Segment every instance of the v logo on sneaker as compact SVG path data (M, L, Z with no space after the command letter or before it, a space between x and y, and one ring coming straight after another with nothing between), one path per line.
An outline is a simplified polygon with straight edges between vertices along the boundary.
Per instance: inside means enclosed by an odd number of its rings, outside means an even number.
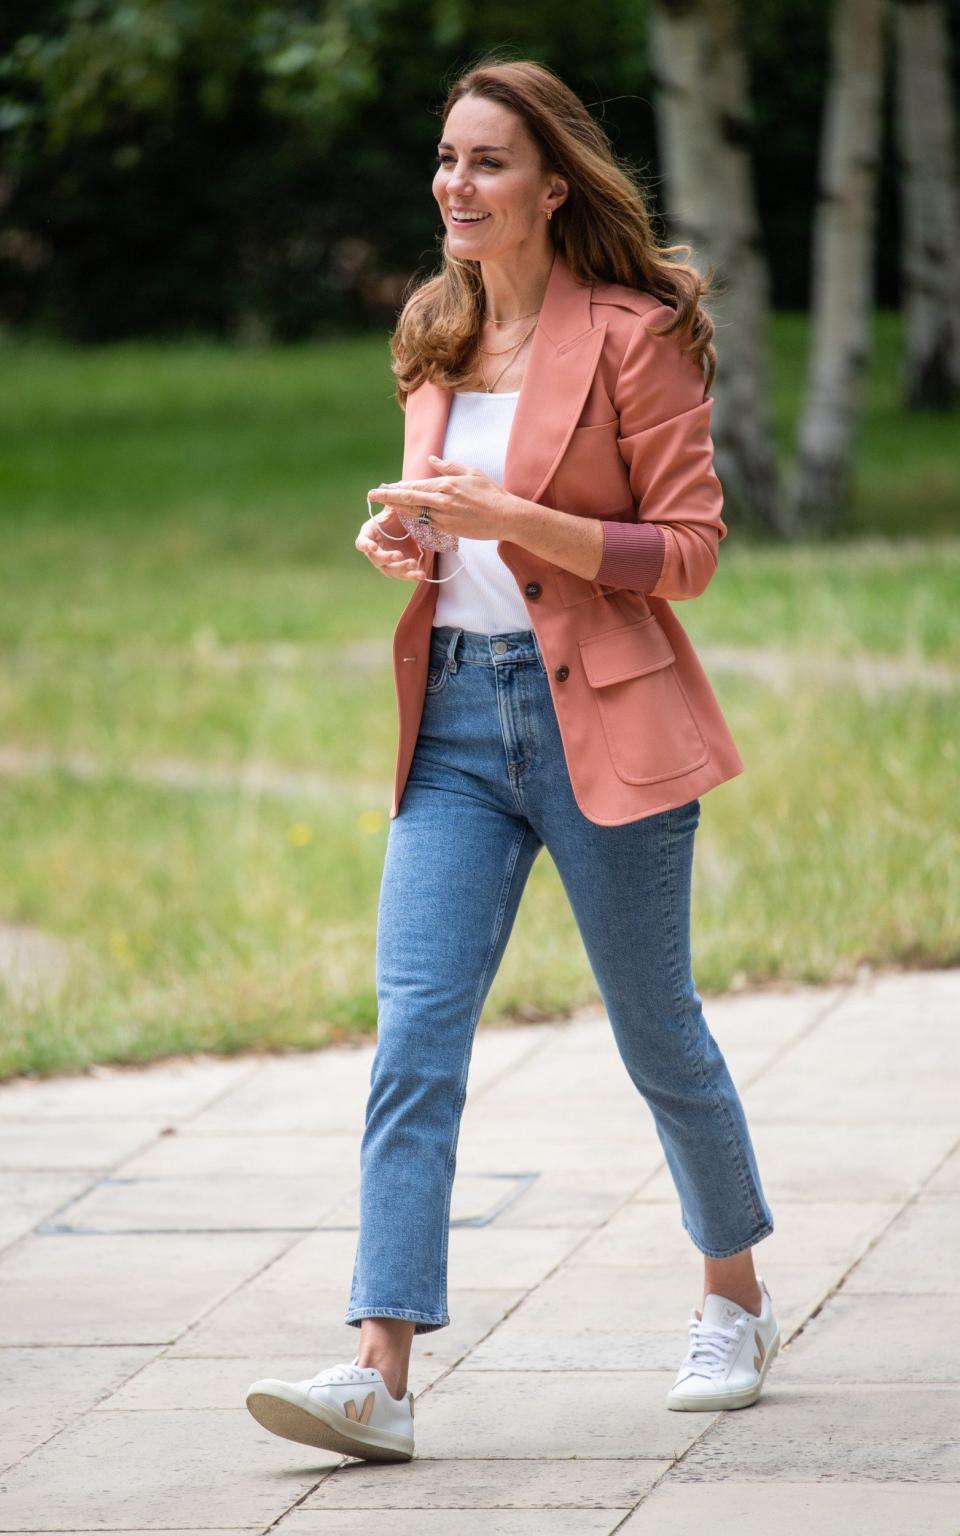
M755 1369L760 1370L762 1366L766 1351L759 1332L755 1330L754 1337L759 1356L754 1356L753 1363Z
M362 1409L358 1415L356 1402L352 1399L347 1399L344 1404L344 1411L347 1417L357 1422L364 1424L368 1423L375 1401L375 1392L371 1391L365 1398Z

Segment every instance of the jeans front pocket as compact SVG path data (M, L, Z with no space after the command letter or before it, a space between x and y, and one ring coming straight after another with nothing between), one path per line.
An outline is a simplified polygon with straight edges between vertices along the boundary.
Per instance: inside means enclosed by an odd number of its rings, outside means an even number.
M446 685L449 677L449 672L446 655L439 653L431 653L425 689L425 695L431 695L441 692Z

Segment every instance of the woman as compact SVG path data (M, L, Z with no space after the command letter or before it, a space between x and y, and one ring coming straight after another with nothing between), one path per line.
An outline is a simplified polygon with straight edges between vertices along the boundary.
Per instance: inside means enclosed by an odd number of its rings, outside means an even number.
M393 651L401 734L377 925L378 1034L361 1153L360 1231L346 1323L361 1329L358 1355L301 1382L257 1381L246 1399L258 1421L282 1436L366 1459L399 1461L413 1455L413 1394L406 1389L412 1336L447 1326L446 1272L450 1198L473 1033L506 944L531 864L545 845L562 876L625 1067L650 1109L681 1201L682 1224L704 1256L703 1309L689 1312L689 1349L666 1398L668 1408L711 1411L755 1402L780 1340L769 1293L753 1266L751 1247L774 1229L739 1096L702 1013L690 967L690 880L700 794L743 769L715 697L667 600L696 597L713 575L724 527L708 428L715 357L700 275L655 244L644 199L577 96L541 64L509 61L470 70L446 100L433 189L445 227L442 271L408 298L393 339L394 369L406 415L403 479L370 491L388 510L364 522L355 544L383 574L419 584L398 623Z

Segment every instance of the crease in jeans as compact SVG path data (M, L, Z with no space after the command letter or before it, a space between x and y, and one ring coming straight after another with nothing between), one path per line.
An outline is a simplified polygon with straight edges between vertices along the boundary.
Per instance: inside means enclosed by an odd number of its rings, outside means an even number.
M675 922L670 931L670 954L674 987L674 1000L682 1021L687 1053L697 1072L702 1086L712 1105L719 1113L724 1127L728 1148L732 1151L742 1194L746 1203L751 1206L760 1222L766 1225L766 1217L759 1204L756 1189L728 1107L719 1093L710 1089L703 1066L702 1053L695 1040L690 1009L686 1003L685 983L681 973L679 948L680 934ZM674 817L668 814L661 866L664 878L665 900L664 910L673 913L676 909L676 825Z
M481 968L470 1014L471 1043L483 1003L487 980L501 931L519 858L527 833L527 828L524 824L519 829L510 851L501 887L493 930L486 957ZM453 1118L451 1138L447 1156L445 1205L437 1309L444 1310L442 1299L446 1289L449 1237L449 1214L452 1196L454 1151L464 1104L473 1043L464 1053L455 1114Z

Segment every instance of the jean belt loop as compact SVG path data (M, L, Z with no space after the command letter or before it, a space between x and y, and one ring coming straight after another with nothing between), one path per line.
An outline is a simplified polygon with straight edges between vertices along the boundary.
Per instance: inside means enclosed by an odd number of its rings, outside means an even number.
M455 651L457 643L463 631L459 628L455 628L450 639L446 655L446 659L447 667L450 673L455 674L457 670L457 664L455 656Z
M536 632L532 630L532 632L536 652L542 669L545 674L547 670L544 660L536 633Z

